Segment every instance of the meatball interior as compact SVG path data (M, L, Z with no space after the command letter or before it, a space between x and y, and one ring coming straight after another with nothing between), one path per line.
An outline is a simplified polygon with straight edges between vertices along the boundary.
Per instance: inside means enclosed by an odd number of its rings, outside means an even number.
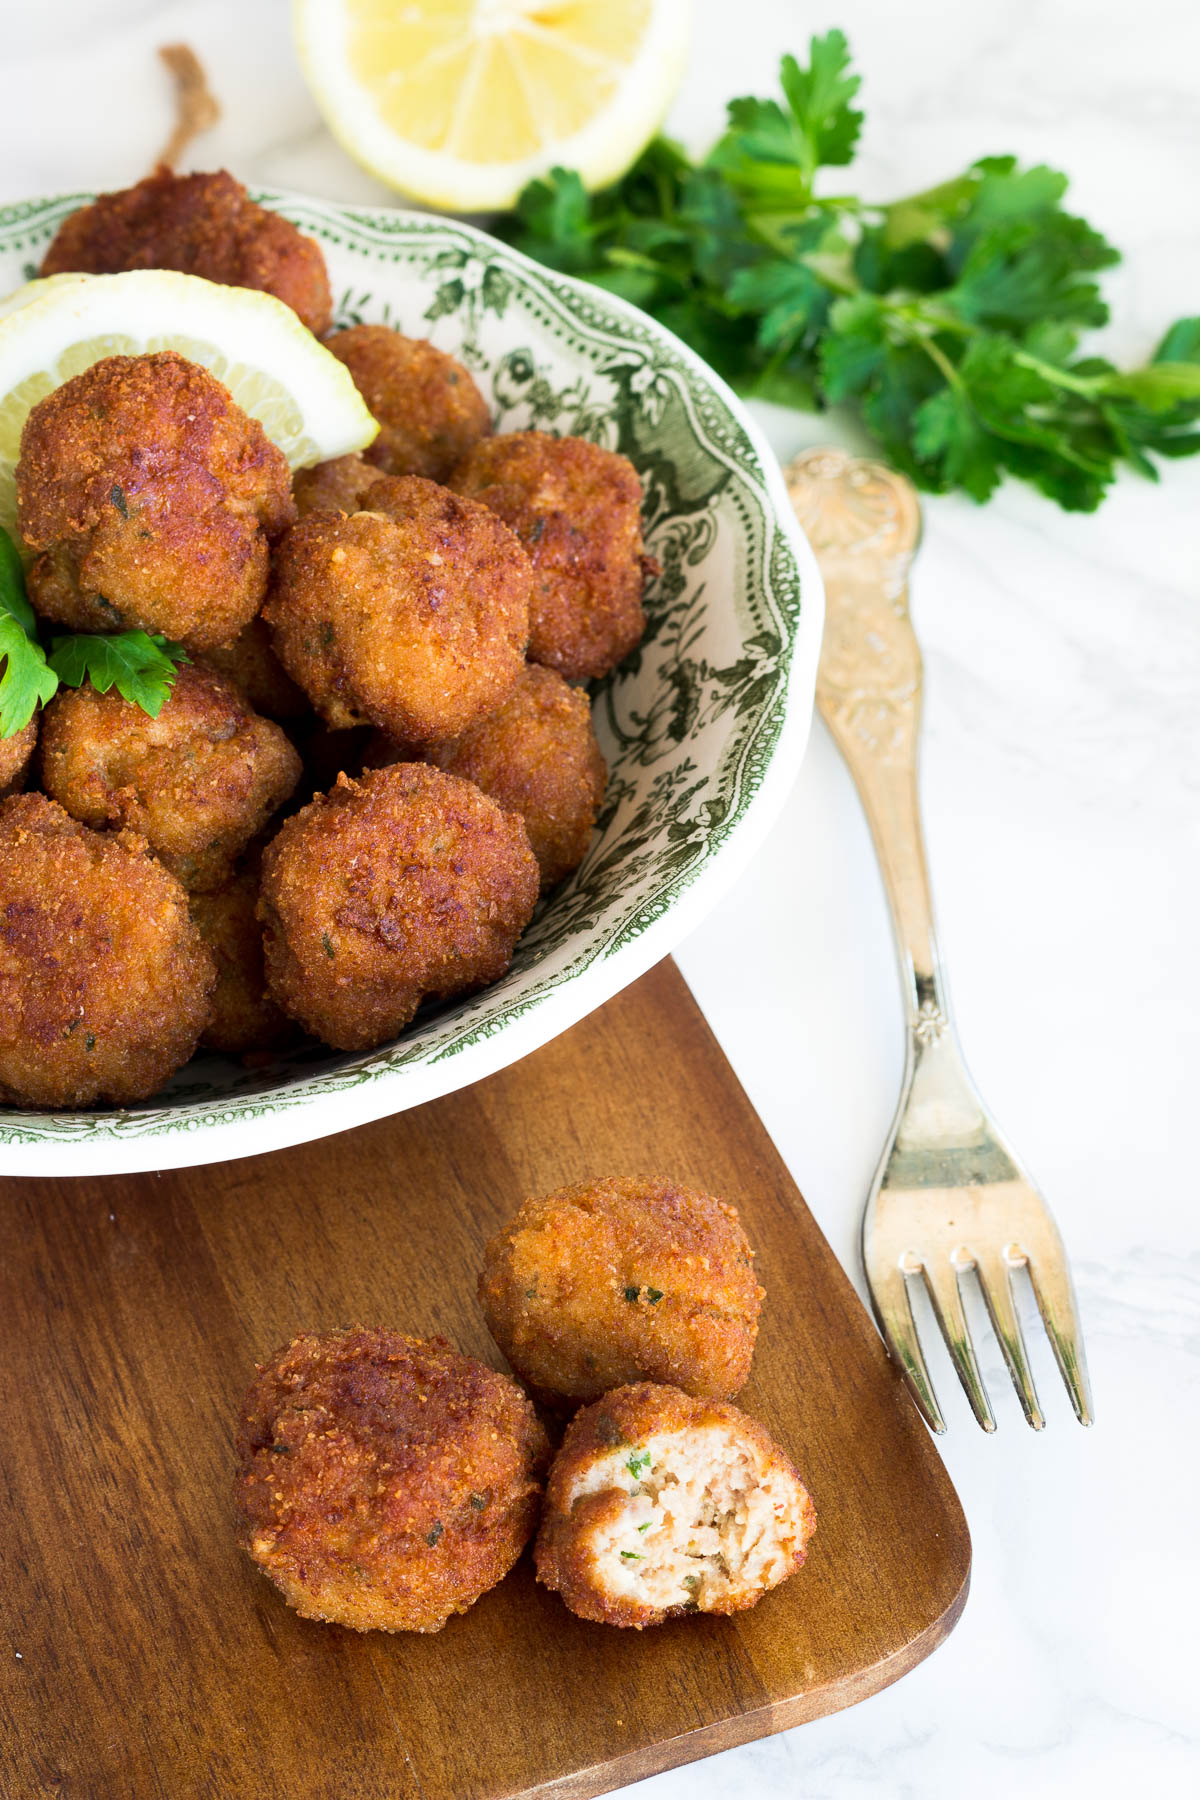
M611 1388L642 1380L669 1382L694 1394L728 1398L744 1384L750 1371L763 1292L754 1276L752 1251L733 1206L660 1177L613 1177L569 1187L525 1202L508 1226L488 1242L478 1293L491 1332L512 1366L547 1404L558 1406L593 1400Z
M442 482L476 442L492 431L488 406L466 366L426 340L408 338L385 324L362 324L328 335L325 346L346 365L371 414L379 421L380 431L365 453L368 461L391 475L417 475Z
M261 1367L244 1401L238 1438L236 1496L239 1541L300 1614L357 1629L438 1631L452 1614L463 1612L508 1573L536 1526L547 1440L529 1402L511 1379L452 1349L443 1339L421 1340L383 1329L358 1326L326 1335L302 1334Z
M727 1403L697 1400L670 1388L646 1384L617 1390L577 1416L551 1469L536 1555L539 1580L559 1591L573 1612L596 1621L641 1628L687 1612L730 1613L746 1609L800 1567L817 1522L813 1503L790 1461L759 1424Z

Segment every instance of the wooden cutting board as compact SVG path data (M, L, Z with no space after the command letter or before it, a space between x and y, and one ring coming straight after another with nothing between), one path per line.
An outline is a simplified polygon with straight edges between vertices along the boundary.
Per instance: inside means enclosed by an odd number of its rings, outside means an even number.
M852 1704L908 1672L950 1632L965 1601L971 1552L964 1517L940 1459L869 1321L672 964L665 963L557 1041L476 1087L346 1135L261 1158L158 1175L0 1183L1 1609L8 1645L0 1656L0 1785L7 1800L492 1800L499 1796L583 1797ZM726 1621L699 1616L638 1634L580 1622L534 1582L528 1556L501 1586L434 1637L363 1635L299 1620L234 1546L230 1523L232 1421L254 1362L300 1328L373 1321L447 1337L466 1351L498 1361L473 1297L482 1242L525 1196L602 1173L658 1171L737 1201L768 1293L752 1380L739 1399L790 1451L815 1496L819 1525L805 1569L752 1611Z

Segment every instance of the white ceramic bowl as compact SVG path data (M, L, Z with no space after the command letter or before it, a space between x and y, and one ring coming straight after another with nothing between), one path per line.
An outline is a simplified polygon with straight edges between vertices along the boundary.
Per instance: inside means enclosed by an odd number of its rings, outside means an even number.
M258 195L320 240L328 260L339 324L384 320L457 354L473 369L502 431L532 427L593 438L630 456L644 481L647 545L664 569L646 598L650 624L643 646L598 690L593 712L610 773L608 797L588 857L573 877L540 906L505 979L476 996L422 1014L398 1040L368 1054L342 1055L314 1048L256 1071L205 1053L186 1065L159 1096L138 1107L55 1113L0 1109L0 1172L11 1175L99 1174L214 1162L306 1141L405 1109L487 1076L549 1040L636 978L686 936L738 875L772 822L800 765L810 725L824 605L819 573L793 517L773 454L735 396L688 348L642 313L591 286L549 272L465 224L399 211L363 211L290 196ZM60 220L89 196L79 195L0 208L0 295L30 277Z

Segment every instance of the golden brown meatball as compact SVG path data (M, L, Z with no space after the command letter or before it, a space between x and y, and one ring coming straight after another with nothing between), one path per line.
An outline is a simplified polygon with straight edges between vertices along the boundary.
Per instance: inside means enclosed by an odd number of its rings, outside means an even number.
M186 893L131 833L103 834L89 830L42 794L25 794L0 802L0 1102L22 1106L81 1107L100 1101L120 1105L152 1095L192 1053L206 1018L215 977L212 960L188 914Z
M255 617L231 644L210 650L197 659L200 665L215 670L232 681L255 712L275 721L290 721L311 716L311 710L307 698L286 672L273 651L269 629L261 618Z
M293 497L300 517L319 511L353 513L362 509L371 488L384 478L382 471L357 453L351 453L298 471L293 480Z
M0 738L0 799L22 791L37 742L38 734L38 716L36 713L22 730L7 738Z
M427 341L408 338L386 325L366 324L333 333L325 339L326 347L346 365L368 409L380 424L380 432L365 453L367 460L391 475L419 475L438 482L444 480L478 440L492 432L488 405L466 367Z
M243 1404L237 1447L236 1499L239 1543L300 1614L360 1630L435 1632L500 1581L516 1561L535 1526L548 1445L532 1407L513 1381L437 1339L423 1341L385 1329L358 1327L323 1335L301 1334L260 1368Z
M457 735L476 719L494 710L513 688L524 666L531 575L528 559L511 533L486 509L418 477L382 479L370 492L371 510L352 514L312 513L289 532L278 550L271 592L264 611L279 658L331 727L370 723L403 740L424 743Z
M209 1021L200 1038L201 1045L229 1056L276 1049L297 1038L297 1028L273 1002L266 990L262 929L256 911L260 880L256 868L245 868L217 891L190 895L191 916L215 960L216 980Z
M588 697L549 668L529 663L511 694L498 709L456 739L426 747L423 759L471 781L506 809L522 815L541 871L542 891L548 891L579 865L585 855L606 784L606 766L594 733ZM368 767L407 759L404 747L394 747L382 736L367 750Z
M42 781L47 792L77 818L91 826L120 825L138 831L167 868L190 890L218 888L229 879L236 859L296 786L302 768L299 756L279 726L254 714L233 684L215 671L185 666L179 668L173 690L156 719L115 692L98 693L90 686L60 691L45 709L41 745Z
M529 431L495 436L480 441L448 479L449 487L490 507L517 533L533 564L529 657L554 668L571 681L599 676L616 666L640 641L646 624L641 599L648 572L657 567L643 552L640 481L631 463L623 456L580 439Z
M550 1405L594 1400L613 1387L641 1380L666 1381L698 1396L727 1398L743 1387L750 1371L763 1292L754 1278L751 1249L732 1205L658 1177L611 1177L564 1188L524 1203L507 1227L488 1242L478 1293L492 1335L517 1373Z
M106 194L66 218L42 261L43 276L72 272L108 274L137 269L171 269L222 284L269 292L290 306L318 336L327 330L331 319L331 295L323 256L317 241L301 234L289 221L249 200L245 188L226 171L180 175L163 167L131 188Z
M587 1620L641 1629L677 1615L699 1612L729 1613L747 1609L801 1566L817 1522L813 1503L790 1461L761 1425L727 1402L697 1399L669 1386L642 1384L617 1389L575 1416L551 1469L535 1555L539 1581L559 1591L570 1610Z
M275 999L308 1030L339 1050L371 1049L401 1031L426 997L445 998L489 984L506 972L518 937L532 914L538 891L538 871L523 824L466 782L419 763L369 772L360 782L345 780L285 823L265 851L260 903L269 987Z
M257 612L267 588L270 543L294 518L287 460L214 377L171 351L141 356L105 358L64 384L31 409L23 430L16 474L20 531L29 548L40 553L27 575L30 600L43 616L85 633L137 627L183 641L190 649L205 650L232 641Z

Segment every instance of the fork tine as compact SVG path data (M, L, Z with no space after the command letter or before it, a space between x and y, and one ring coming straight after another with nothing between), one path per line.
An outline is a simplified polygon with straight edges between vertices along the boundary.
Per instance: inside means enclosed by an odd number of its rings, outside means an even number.
M1009 1265L1003 1254L978 1258L977 1265L978 1277L988 1311L1028 1423L1035 1430L1043 1430L1045 1421L1036 1392L1012 1295Z
M1091 1425L1094 1417L1092 1398L1081 1327L1068 1267L1064 1256L1059 1259L1051 1258L1044 1262L1030 1260L1029 1271L1036 1301L1077 1418L1085 1426Z
M868 1278L879 1324L890 1353L904 1374L919 1408L931 1429L939 1435L945 1432L945 1422L930 1380L916 1329L904 1274L897 1267L878 1279L868 1269Z
M924 1272L931 1300L953 1363L979 1425L987 1432L995 1431L996 1425L986 1389L981 1376L963 1305L957 1270L949 1261L935 1264L926 1262Z

